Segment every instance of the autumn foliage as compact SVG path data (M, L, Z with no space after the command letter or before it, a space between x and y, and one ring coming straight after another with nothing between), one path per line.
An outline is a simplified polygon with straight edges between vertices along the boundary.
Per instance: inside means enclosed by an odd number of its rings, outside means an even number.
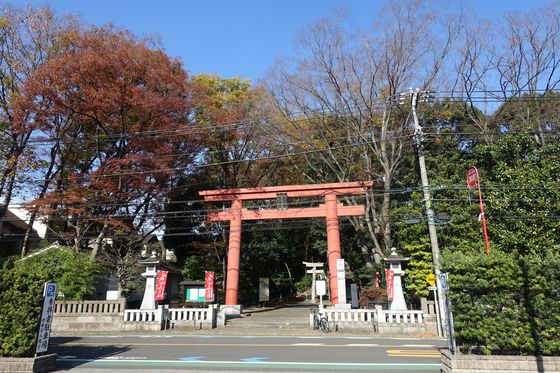
M170 187L175 169L188 167L197 142L195 131L189 130L189 114L193 108L187 74L178 61L170 59L164 52L124 31L111 28L98 28L76 36L67 52L41 66L25 85L25 96L16 103L21 128L35 127L57 152L50 160L55 171L48 192L33 202L47 214L59 216L76 237L88 236L101 238L112 232L139 229L147 222L163 192Z

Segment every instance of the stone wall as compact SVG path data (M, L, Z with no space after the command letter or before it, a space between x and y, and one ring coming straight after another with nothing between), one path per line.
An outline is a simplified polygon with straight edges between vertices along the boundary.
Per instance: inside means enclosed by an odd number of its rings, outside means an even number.
M70 332L84 331L87 332L117 332L121 330L121 326L123 322L121 315L87 315L83 316L77 315L54 315L52 323L52 330L53 335L58 335Z
M93 332L103 332L120 331L122 324L125 305L125 300L121 299L114 301L56 301L51 331L54 335L80 331Z
M205 308L195 308L191 309L183 308L171 309L166 306L160 306L153 310L124 309L125 305L125 299L114 301L92 301L70 302L56 302L54 315L52 323L52 331L53 335L69 334L79 332L113 332L126 331L130 332L153 331L159 331L170 328L212 328L216 327L217 313L216 306L210 305Z
M453 355L446 349L442 351L441 364L441 371L445 373L480 373L503 372L517 373L526 372L544 372L549 373L560 372L560 357L521 356L499 355L483 356L485 355Z
M20 358L4 357L0 357L0 372L47 372L54 371L56 367L56 354L49 354L47 355L40 356L33 358Z

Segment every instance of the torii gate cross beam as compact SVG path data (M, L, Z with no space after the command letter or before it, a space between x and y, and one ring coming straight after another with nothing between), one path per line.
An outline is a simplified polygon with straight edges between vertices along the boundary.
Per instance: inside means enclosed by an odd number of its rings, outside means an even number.
M207 201L231 201L231 209L220 212L213 212L208 214L208 221L212 222L221 221L230 221L228 260L225 305L238 305L239 270L242 220L255 220L313 218L326 217L326 222L328 251L327 251L331 305L339 304L338 295L336 260L341 259L339 225L339 216L359 216L364 215L365 209L363 205L346 206L337 202L337 196L365 195L365 189L373 187L373 181L354 182L284 186L238 189L201 191L200 195ZM250 210L243 208L242 200L276 199L279 195L284 195L288 198L301 198L324 197L325 202L317 207L301 208Z

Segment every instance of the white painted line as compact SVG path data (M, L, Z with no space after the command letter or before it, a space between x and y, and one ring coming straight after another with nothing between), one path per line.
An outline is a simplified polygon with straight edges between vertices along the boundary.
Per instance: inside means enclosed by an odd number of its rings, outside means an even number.
M430 348L434 348L437 346L432 345L416 344L406 344L401 346L402 347L421 347Z
M379 346L379 344L360 344L357 343L353 344L347 344L344 346L355 347L372 347Z
M167 363L181 365L219 364L252 365L256 364L263 365L276 365L280 364L284 365L303 366L332 366L339 365L360 367L379 366L389 366L394 367L405 366L428 367L440 367L441 363L356 363L346 362L342 363L308 362L290 362L280 361L260 362L256 363L239 361L191 361L169 360L143 360L144 363L160 363L164 364ZM125 365L128 363L132 363L132 361L122 360L93 359L83 359L56 359L60 361L70 361L92 363L106 361L110 361L115 364L119 363Z
M325 345L324 343L293 343L292 346L320 346Z
M300 339L325 339L325 337L317 336L303 336L299 337L296 338Z

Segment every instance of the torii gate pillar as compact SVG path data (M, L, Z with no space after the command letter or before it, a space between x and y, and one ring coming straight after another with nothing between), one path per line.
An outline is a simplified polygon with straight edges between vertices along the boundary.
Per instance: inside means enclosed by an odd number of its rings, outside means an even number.
M208 214L208 221L230 221L228 264L226 280L226 306L238 306L238 292L242 220L251 220L313 218L326 217L327 243L327 258L329 270L330 299L332 305L338 304L337 259L341 259L339 224L339 216L359 216L364 215L365 209L363 205L344 206L337 201L337 196L359 195L365 193L366 189L373 185L373 181L355 182L307 185L301 185L209 191L201 191L200 195L207 201L232 201L231 209L225 211ZM276 199L280 194L287 198L324 197L325 203L317 207L259 210L249 210L242 207L242 200L271 199Z
M327 253L329 273L330 299L332 305L339 303L338 294L337 265L337 260L342 258L341 257L339 223L336 194L330 193L325 196L326 216L327 244Z
M241 241L242 221L241 217L242 201L240 200L234 200L232 203L232 219L230 219L229 247L228 254L228 263L226 283L226 294L225 305L237 305L238 299L239 267L240 269L240 255Z

